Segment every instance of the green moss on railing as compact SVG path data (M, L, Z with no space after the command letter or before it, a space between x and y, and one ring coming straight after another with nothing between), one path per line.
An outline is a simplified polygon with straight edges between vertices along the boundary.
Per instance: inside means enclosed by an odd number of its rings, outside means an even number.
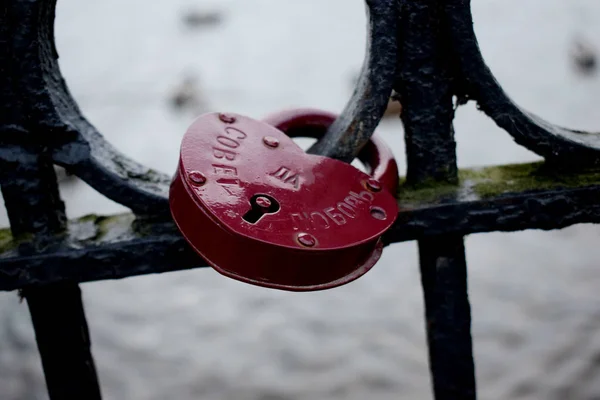
M594 185L600 185L600 170L589 170L577 172L567 172L549 168L543 161L534 163L518 164L480 168L464 169L459 171L459 185L454 185L443 183L427 182L415 187L406 186L405 180L401 179L402 184L398 195L399 203L404 206L408 205L429 204L452 199L463 201L471 199L475 200L496 197L508 193L524 192L565 188L583 187Z
M12 250L15 246L10 228L6 228L4 229L0 229L0 253L3 253Z

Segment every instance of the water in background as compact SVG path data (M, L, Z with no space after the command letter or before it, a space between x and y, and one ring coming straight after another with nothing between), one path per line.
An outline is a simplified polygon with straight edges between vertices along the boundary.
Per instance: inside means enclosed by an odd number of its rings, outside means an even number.
M258 288L229 280L208 269L82 284L98 370L106 399L151 400L176 399L269 399L431 399L423 321L423 307L415 243L388 246L380 263L368 275L342 288L320 293L292 294ZM226 1L142 0L60 0L58 5L56 34L61 67L85 114L113 144L139 161L166 172L174 171L181 137L196 114L205 111L233 111L257 117L291 106L313 106L340 112L351 91L351 81L363 58L365 21L361 0L230 0ZM507 234L482 234L466 238L478 384L482 399L600 399L600 276L597 272L599 227L582 225L551 233L535 231ZM586 130L600 126L600 76L581 76L573 69L569 53L572 38L581 36L600 48L600 3L596 0L480 0L473 2L476 30L486 59L509 94L523 106L556 123ZM8 400L47 399L26 305L20 304L15 293L0 294L0 398ZM536 156L513 143L509 137L471 105L459 109L456 122L459 162L462 167L537 160ZM90 213L112 213L125 210L79 182L64 184L62 191L71 218ZM393 147L404 171L402 128L399 121L383 121L380 131ZM199 14L181 22L188 10L219 12L204 26L198 26ZM182 92L193 100L182 102ZM176 108L173 102L189 106Z

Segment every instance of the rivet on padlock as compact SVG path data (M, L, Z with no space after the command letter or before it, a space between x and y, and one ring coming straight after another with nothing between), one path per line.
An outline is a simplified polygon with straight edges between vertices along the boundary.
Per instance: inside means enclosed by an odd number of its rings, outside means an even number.
M219 273L235 279L260 286L293 291L321 290L346 284L367 272L379 260L383 246L379 237L394 223L397 213L394 182L398 179L397 169L385 144L369 142L368 161L373 177L346 163L325 157L307 154L286 134L269 123L234 114L205 114L194 122L183 138L178 169L171 186L170 203L173 218L187 241ZM290 122L285 113L267 120L286 129L280 122ZM377 160L385 162L396 176L392 179L380 168ZM331 123L333 116L323 112L321 128ZM301 132L297 119L291 125Z

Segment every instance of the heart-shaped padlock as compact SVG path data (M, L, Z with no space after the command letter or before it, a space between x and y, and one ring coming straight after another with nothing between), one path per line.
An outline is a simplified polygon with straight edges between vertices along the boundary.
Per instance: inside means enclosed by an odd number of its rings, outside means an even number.
M214 113L201 116L192 125L183 138L179 165L170 189L170 205L173 218L188 243L219 273L235 279L260 286L293 291L321 290L343 285L365 274L379 259L383 246L379 237L393 224L397 214L396 198L377 180L346 163L325 157L307 154L286 134L270 124L239 115ZM273 117L267 120L286 130L286 123L298 130L298 120L281 115L277 118ZM370 160L386 159L377 152ZM384 145L382 153L390 153Z

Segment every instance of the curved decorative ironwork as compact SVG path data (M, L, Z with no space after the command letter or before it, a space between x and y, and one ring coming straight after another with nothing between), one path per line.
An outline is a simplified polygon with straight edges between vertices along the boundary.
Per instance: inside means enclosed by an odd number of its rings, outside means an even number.
M28 39L18 42L13 55L23 69L21 75L23 88L36 87L36 94L23 99L36 115L32 120L37 122L36 130L45 131L44 142L52 148L52 158L58 164L66 168L102 194L140 214L168 214L168 189L171 177L137 163L113 147L83 115L69 91L58 66L53 31L55 0L28 2L27 12L34 19L22 26ZM397 21L396 0L368 0L367 4L370 24L367 50L361 77L354 94L345 110L326 137L312 148L311 152L351 161L368 141L384 112L391 90L395 73L396 37L385 32L394 32ZM25 5L12 7L15 12L25 10ZM21 20L15 14L12 20Z
M56 0L21 2L6 5L7 10L6 19L10 21L19 21L22 40L11 40L13 53L10 60L20 72L15 78L19 78L23 105L30 112L28 120L24 122L30 132L40 132L39 140L51 149L51 156L54 161L82 179L102 194L113 200L130 208L137 213L145 214L164 213L168 212L168 193L169 177L143 166L117 151L85 118L69 92L58 65L58 55L55 47L53 30Z
M307 152L326 156L348 162L352 162L358 155L361 149L366 145L385 112L396 76L396 60L398 52L398 48L396 35L390 32L396 32L399 21L398 14L398 4L396 0L366 0L369 25L367 32L367 48L361 72L352 96L339 117L330 128L325 136L312 146Z
M469 0L450 0L445 7L446 19L445 24L453 51L452 57L456 60L458 87L457 95L462 99L472 99L477 101L479 108L495 121L497 125L509 133L517 143L536 153L555 165L562 167L591 167L600 166L600 134L569 129L554 125L525 110L513 102L504 91L485 62L481 54L473 28L473 21Z

